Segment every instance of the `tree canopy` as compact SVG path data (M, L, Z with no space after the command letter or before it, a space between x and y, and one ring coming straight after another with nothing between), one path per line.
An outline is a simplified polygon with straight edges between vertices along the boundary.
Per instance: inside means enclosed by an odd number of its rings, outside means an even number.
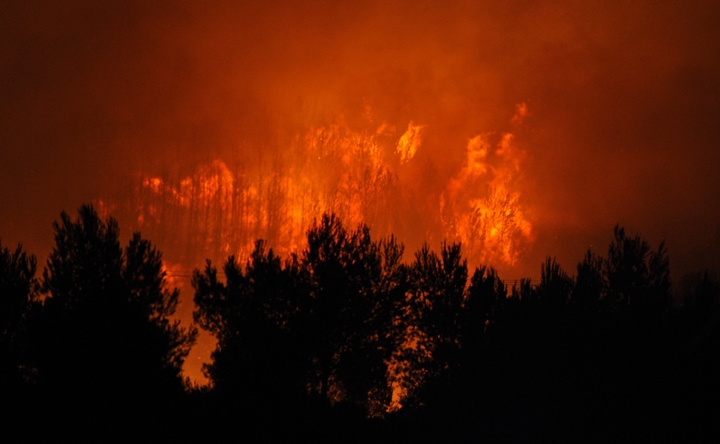
M42 278L42 288L46 296L36 337L37 361L40 381L48 390L80 403L91 401L114 406L121 400L135 399L139 409L143 406L140 400L182 393L183 385L181 374L182 365L196 337L196 331L181 327L180 321L171 319L177 306L180 291L167 288L161 253L136 232L124 250L120 247L118 223L112 218L102 220L92 206L86 205L80 208L76 219L63 212L60 221L53 224L55 232L55 245Z
M31 365L28 354L28 326L32 313L36 311L39 303L37 297L36 261L35 257L26 253L19 244L13 252L0 244L0 389L7 396L9 392L14 392L25 379L32 378Z
M182 384L181 369L198 332L174 319L180 291L168 288L160 251L136 232L123 249L116 220L102 218L87 204L74 219L64 212L54 225L55 245L40 280L36 278L36 260L21 249L0 246L1 389L8 400L38 408L42 418L56 418L72 430L86 427L89 421L107 431L128 424L167 425L178 430L229 433L239 437L262 436L266 440L294 437L341 439L351 433L358 441L395 440L460 440L482 437L490 441L533 441L542 436L558 440L587 435L611 441L644 437L651 424L659 431L652 436L683 428L707 432L720 409L703 407L720 395L715 375L720 371L720 283L711 273L697 274L681 305L672 305L669 257L662 243L655 251L640 235L629 236L617 225L605 256L588 251L571 276L550 256L541 264L538 283L527 279L507 284L491 266L469 270L460 244L442 243L437 253L425 244L408 260L403 260L404 247L393 237L375 239L365 224L349 230L333 215L324 215L307 232L307 247L282 259L261 239L245 260L230 256L218 269L209 261L193 274L195 323L218 338L217 345L205 370L212 384L202 390ZM617 432L623 424L633 426L628 436Z

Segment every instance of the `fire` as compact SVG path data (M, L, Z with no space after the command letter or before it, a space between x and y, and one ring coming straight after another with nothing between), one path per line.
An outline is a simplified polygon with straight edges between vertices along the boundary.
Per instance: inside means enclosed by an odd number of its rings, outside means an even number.
M363 222L389 233L392 227L381 222L392 206L386 193L399 181L391 163L409 163L421 142L419 135L421 127L411 124L397 143L397 151L389 149L384 141L393 128L384 123L376 132L354 132L344 124L311 128L302 135L297 135L286 151L267 162L254 162L250 159L236 164L233 172L223 160L218 159L199 168L196 173L172 184L160 177L149 176L142 179L136 222L141 228L172 223L198 244L206 257L222 258L230 254L247 254L257 238L264 238L281 254L302 248L305 233L314 220L327 212L334 212L349 226L356 226Z
M242 256L250 252L257 238L263 238L282 255L303 248L305 233L312 223L324 213L335 213L349 227L367 223L376 237L395 234L403 239L403 227L418 225L418 220L410 211L423 212L422 240L462 242L465 255L471 264L514 265L532 238L532 225L525 215L517 180L521 174L526 152L516 146L513 134L482 133L469 138L465 150L465 159L459 171L449 178L438 198L429 200L407 172L418 171L417 155L422 151L426 125L409 121L401 135L394 125L384 122L372 129L354 130L344 123L310 127L285 141L282 150L252 158L238 154L231 163L219 158L198 168L194 174L171 181L167 178L148 175L141 179L136 202L136 223L144 232L158 226L173 230L170 248L181 252L185 261L193 264L207 257L221 260L231 254ZM526 104L518 104L512 123L519 123L528 113ZM192 246L179 245L183 240ZM370 108L364 114L373 115Z
M532 226L524 214L520 200L520 193L514 189L520 175L525 153L515 146L513 134L507 133L503 134L495 146L490 143L493 134L489 133L471 138L468 142L466 152L466 163L460 171L450 182L441 199L441 211L447 237L462 242L465 249L465 254L474 264L507 265L514 265L524 249L532 239Z
M391 396L390 405L384 406L387 413L391 413L399 410L403 407L403 403L411 394L412 388L420 387L422 380L426 377L427 371L421 366L412 366L406 358L411 355L415 362L424 364L432 359L432 352L427 348L428 342L425 334L415 327L409 327L405 335L403 342L398 349L394 352L388 365L388 384L391 390Z
M425 126L419 125L413 125L413 121L410 121L407 130L400 138L397 143L397 152L400 158L400 163L405 163L412 159L422 142L421 131Z

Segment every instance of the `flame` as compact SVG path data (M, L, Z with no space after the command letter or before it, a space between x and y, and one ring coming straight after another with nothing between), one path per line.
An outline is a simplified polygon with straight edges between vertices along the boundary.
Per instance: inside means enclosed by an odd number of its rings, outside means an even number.
M428 348L429 342L426 334L414 326L410 326L406 332L403 341L387 363L387 369L388 385L391 391L391 397L390 404L384 408L386 413L391 413L402 409L404 401L412 395L412 390L420 386L427 375L427 371L423 365L432 359L432 351Z
M410 121L406 132L402 135L398 141L396 150L400 158L400 163L405 163L411 160L414 156L422 142L421 131L424 127L423 125L413 125L413 121Z
M462 242L466 254L475 264L506 265L514 265L525 247L532 241L533 235L532 226L523 212L519 192L514 190L521 171L521 167L526 154L514 145L514 136L509 133L503 134L494 148L489 141L493 135L489 133L472 137L468 142L466 150L466 163L460 171L450 182L441 199L441 211L447 237Z
M282 254L299 249L303 245L305 233L312 223L326 212L335 212L347 226L356 226L364 222L383 232L390 233L393 226L382 222L391 205L387 193L397 181L397 174L391 164L408 163L421 144L419 133L422 127L411 122L406 133L401 136L393 150L381 142L395 131L386 122L373 132L355 132L343 124L315 127L296 137L287 153L275 157L270 164L245 162L239 163L233 172L223 160L218 159L199 168L195 174L181 179L174 186L160 177L147 176L142 179L136 221L140 227L171 221L205 247L201 253L215 257L250 253L256 238L264 238Z
M189 241L196 256L187 259L192 263L207 257L220 259L232 254L245 255L250 252L257 238L263 238L282 255L303 248L307 228L324 213L334 212L349 228L365 223L372 227L375 237L387 235L422 222L424 239L463 242L465 254L471 264L514 265L525 247L532 241L532 226L524 212L518 184L526 154L517 146L512 133L482 133L469 138L465 150L465 159L459 171L450 178L433 205L405 172L417 167L413 161L423 147L423 134L427 126L411 122L399 137L394 125L384 122L372 129L354 130L344 123L311 127L289 139L284 149L255 159L237 156L233 164L220 159L199 167L194 174L170 182L166 177L146 176L141 180L135 221L140 228L171 225L175 226L172 242ZM513 122L518 122L527 115L527 104L517 104ZM420 221L411 215L412 210L424 213L426 221ZM372 110L366 106L363 114L371 122Z

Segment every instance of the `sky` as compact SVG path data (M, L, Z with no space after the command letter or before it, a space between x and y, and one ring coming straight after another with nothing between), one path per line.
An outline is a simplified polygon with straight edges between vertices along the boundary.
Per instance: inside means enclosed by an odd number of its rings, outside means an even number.
M504 278L537 277L544 256L555 256L571 275L588 248L605 255L616 223L646 238L654 248L665 239L675 280L684 272L720 264L720 44L720 6L714 1L353 1L80 1L10 1L0 3L0 239L5 247L21 243L44 264L53 242L52 224L63 210L73 213L82 203L132 200L140 176L191 175L199 166L240 154L249 158L283 148L283 142L306 128L341 123L359 131L388 123L398 137L411 121L424 127L416 168L403 179L409 182L427 180L427 164L445 184L462 171L469 141L480 134L492 139L511 132L524 160L513 185L533 233L516 266L507 270ZM122 233L129 239L133 223L120 220ZM518 120L518 106L528 111ZM187 270L204 264L183 264Z

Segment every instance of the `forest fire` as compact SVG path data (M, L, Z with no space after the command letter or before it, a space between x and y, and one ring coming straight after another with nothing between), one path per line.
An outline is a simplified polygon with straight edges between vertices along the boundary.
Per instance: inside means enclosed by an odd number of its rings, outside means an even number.
M533 224L527 217L518 180L522 175L527 153L516 144L514 134L487 132L469 138L464 146L452 149L465 152L453 170L432 183L423 176L429 162L435 162L424 150L424 137L432 132L432 124L409 121L401 125L375 124L368 117L360 130L340 119L336 123L310 126L287 137L281 148L254 156L217 158L194 169L191 174L171 176L150 173L139 176L130 217L133 227L161 244L170 262L170 276L189 276L189 272L207 259L220 264L229 256L248 258L257 239L264 239L282 258L306 248L306 232L325 214L334 214L349 228L367 224L376 239L392 235L405 244L410 254L426 243L457 242L462 244L463 254L471 266L490 265L507 269L513 267L534 239ZM417 385L422 375L405 371L403 362L395 357L389 363L388 383L392 386L393 398L391 404L377 408L395 410L400 408L410 386ZM206 362L214 340L203 333L200 337L200 347L192 352L186 372L193 380L202 381L201 363ZM189 285L180 283L185 296L180 318L190 319ZM418 353L418 338L409 337L397 353ZM527 115L527 104L520 103L511 122L516 125ZM372 110L365 108L364 116L372 116ZM116 211L120 202L109 205ZM107 210L104 200L100 208Z
M713 1L620 3L571 0L488 2L469 1L247 2L49 0L45 2L5 2L0 15L0 209L0 294L3 298L0 383L21 434L36 430L97 433L88 424L107 424L100 432L172 429L179 437L212 440L225 434L250 441L260 432L266 441L335 441L351 435L361 442L406 441L632 441L676 435L698 442L720 415L705 401L720 398L716 375L720 372L720 187L716 186L720 162L720 8Z
M228 161L217 159L200 166L190 175L173 179L154 175L142 176L134 199L137 229L160 241L173 258L173 269L190 270L208 258L220 264L230 255L246 259L253 250L256 240L264 239L282 258L305 249L306 232L325 214L335 214L348 228L367 224L376 239L391 235L408 244L411 251L420 247L420 242L459 242L471 266L490 265L504 267L513 267L534 238L533 226L525 215L518 182L525 166L526 152L516 145L513 134L487 132L470 138L464 148L465 153L454 174L447 175L432 194L412 173L423 153L423 137L433 126L409 121L404 131L386 122L360 130L353 129L341 119L340 123L311 127L290 137L286 146L265 156ZM422 345L415 336L409 335L389 363L388 381L393 392L390 405L379 404L375 409L393 411L399 409L410 387L417 386L423 377L420 370L408 371L399 356L410 353L421 359L430 359L428 344ZM195 380L203 380L195 355L186 371ZM527 113L527 104L521 103L512 121L517 124ZM419 243L406 228L420 226ZM207 351L213 339L201 336L200 342ZM193 291L187 286L183 293Z
M520 193L512 187L519 174L524 152L513 146L513 134L505 133L494 150L484 136L476 136L467 143L467 163L459 173L451 181L441 201L441 208L446 226L446 234L448 238L462 242L466 250L466 254L474 264L499 264L514 265L523 249L532 239L532 225L525 217L519 201ZM493 166L488 162L488 157L494 157L496 161Z
M470 264L514 265L523 251L533 240L532 224L526 217L517 183L527 154L515 144L513 134L484 133L467 141L465 160L457 173L446 179L441 191L434 196L411 179L407 171L419 167L414 164L423 147L423 135L429 125L409 123L403 132L384 122L374 130L357 131L342 123L308 128L303 134L295 134L288 146L265 157L246 159L230 164L220 159L198 167L193 174L173 181L162 176L143 176L135 198L138 228L144 232L179 231L171 237L191 243L181 249L194 252L195 257L187 257L190 268L199 259L209 258L219 260L233 254L243 257L251 251L256 239L264 239L281 255L302 249L306 230L325 213L334 213L349 227L367 224L376 236L395 235L411 244L417 240L404 233L404 227L422 225L421 240L461 242ZM518 110L526 113L527 105L519 104ZM419 211L425 221L416 221Z

